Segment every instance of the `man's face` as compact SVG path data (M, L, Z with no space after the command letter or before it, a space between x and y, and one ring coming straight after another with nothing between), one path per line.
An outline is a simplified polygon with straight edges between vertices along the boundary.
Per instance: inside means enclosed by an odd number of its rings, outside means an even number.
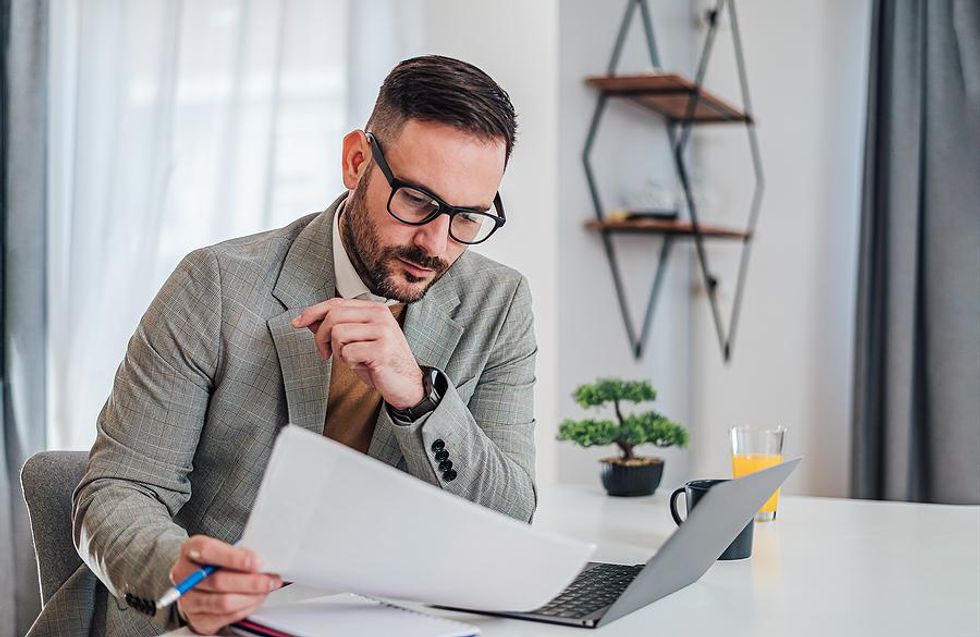
M373 294L407 303L418 301L461 255L467 246L449 237L450 216L442 215L422 226L408 225L394 218L386 209L391 190L385 177L371 158L370 148L363 133L354 131L344 139L344 182L351 192L340 220L342 237L355 268ZM445 124L408 120L395 139L379 139L392 172L396 178L421 186L451 205L482 209L490 209L504 172L506 147L503 140L484 141Z

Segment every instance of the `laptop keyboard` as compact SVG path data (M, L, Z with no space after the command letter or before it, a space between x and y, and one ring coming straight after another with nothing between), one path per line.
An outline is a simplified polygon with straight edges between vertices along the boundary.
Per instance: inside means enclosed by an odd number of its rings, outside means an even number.
M642 569L644 565L626 565L600 563L583 572L556 598L533 613L548 616L570 618L581 618L613 603L622 593Z

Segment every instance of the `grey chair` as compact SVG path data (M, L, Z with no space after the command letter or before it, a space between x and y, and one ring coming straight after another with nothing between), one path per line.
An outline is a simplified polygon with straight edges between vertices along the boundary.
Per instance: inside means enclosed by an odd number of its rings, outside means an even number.
M73 543L71 513L71 495L84 474L88 453L69 451L46 451L37 453L27 460L21 471L21 484L29 512L31 528L38 568L42 601L45 606L51 598L82 564Z
M71 495L83 477L88 456L88 452L49 451L37 453L29 459L21 470L21 483L28 509L39 575L42 603L42 611L25 637L77 637L106 634L106 614L96 609L104 609L114 599L78 555L73 543L71 512ZM119 610L127 609L125 604L116 600Z

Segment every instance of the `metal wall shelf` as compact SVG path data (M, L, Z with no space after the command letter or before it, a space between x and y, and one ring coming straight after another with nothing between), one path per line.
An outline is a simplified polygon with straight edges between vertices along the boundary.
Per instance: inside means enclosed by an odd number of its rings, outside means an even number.
M706 288L718 340L725 363L731 358L743 295L752 238L755 232L764 184L760 155L756 137L734 0L718 0L708 15L708 28L694 79L661 71L650 10L646 0L627 0L625 11L605 76L589 77L585 82L599 92L582 155L582 160L596 218L585 224L587 228L598 231L603 243L628 337L635 357L642 357L672 244L679 239L693 240ZM674 169L683 190L689 220L635 219L616 219L605 216L591 162L591 154L608 100L625 97L653 111L663 119L670 144ZM745 229L703 224L699 219L697 203L692 195L688 150L692 126L721 123L745 125L756 183ZM624 283L618 267L612 235L623 233L662 236L662 243L653 284L648 297L642 327L636 331L631 316ZM742 107L735 106L705 89L703 81L722 11L727 8L741 91ZM741 242L741 255L731 313L726 326L718 302L718 276L710 269L705 240L727 240ZM629 27L639 8L653 73L617 75L616 70Z

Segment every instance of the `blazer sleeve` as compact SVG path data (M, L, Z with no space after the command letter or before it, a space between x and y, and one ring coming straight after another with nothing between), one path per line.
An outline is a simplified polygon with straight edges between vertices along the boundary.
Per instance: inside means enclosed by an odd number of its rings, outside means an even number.
M392 428L406 462L408 472L414 476L462 497L520 520L530 522L536 507L537 498L534 480L534 426L533 407L534 363L537 350L534 333L530 291L526 279L521 275L486 365L467 404L451 383L435 410L410 424L397 424L385 408L381 415ZM445 459L453 463L450 471L440 468Z
M188 534L172 519L191 496L189 476L220 358L221 288L217 257L206 248L186 256L155 297L130 340L125 357L117 371L110 397L98 417L96 440L90 454L85 475L73 495L73 537L80 557L113 594L133 607L156 599L171 586L169 573ZM157 610L152 622L167 628L177 627L176 604L166 610Z

